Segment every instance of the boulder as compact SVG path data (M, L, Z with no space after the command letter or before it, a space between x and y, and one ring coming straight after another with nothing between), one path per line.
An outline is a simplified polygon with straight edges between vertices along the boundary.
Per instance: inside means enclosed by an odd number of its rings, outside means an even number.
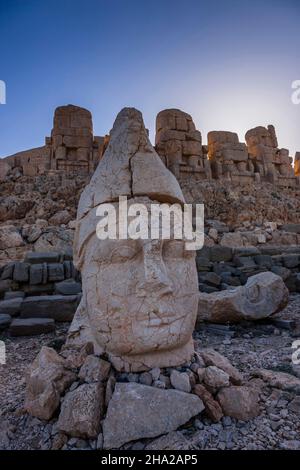
M232 289L210 294L202 293L199 294L198 314L198 321L206 321L216 323L238 322L242 320L258 320L269 317L280 311L287 305L289 297L288 290L283 281L282 278L271 272L266 272L255 275L249 278L246 285Z
M28 252L25 258L25 262L32 264L53 263L55 263L59 261L59 259L60 255L58 253L54 252Z
M9 300L17 298L22 298L22 300L25 296L25 293L22 291L12 291L10 292L5 292L4 296L4 300Z
M224 233L220 241L220 245L222 246L234 248L241 247L243 246L243 240L242 236L240 232L231 232L229 233Z
M10 326L9 332L11 336L30 336L43 334L53 332L55 329L55 323L53 319L47 318L28 318L24 319L18 318L13 320Z
M106 417L103 423L104 447L106 449L118 448L128 442L144 438L149 438L159 436L174 431L179 427L204 410L204 406L200 398L192 394L170 389L164 390L135 383L117 383L112 398L109 403Z
M24 245L25 243L19 231L15 226L11 225L6 225L8 226L4 226L0 227L0 250L6 250L6 249L19 247Z
M72 437L89 438L96 438L100 431L100 422L104 409L104 393L102 384L98 383L92 383L90 384L84 384L80 386L73 391L67 393L62 403L61 410L57 424L57 429L62 432Z
M249 387L243 386L230 386L220 390L217 395L217 399L220 404L225 416L229 416L239 420L246 421L254 418L260 414L259 400L259 396L258 392L254 389Z
M52 349L44 346L30 367L27 379L25 398L25 408L28 413L40 419L45 420L50 420L60 404L60 396L66 389L76 378L75 374L65 368L65 361Z
M203 378L204 383L207 385L210 390L215 391L222 387L226 387L229 386L229 375L221 369L215 366L210 366L205 369L205 370Z
M185 392L189 393L191 391L191 387L189 377L187 373L181 373L174 369L173 369L170 375L170 381L172 386L176 389Z

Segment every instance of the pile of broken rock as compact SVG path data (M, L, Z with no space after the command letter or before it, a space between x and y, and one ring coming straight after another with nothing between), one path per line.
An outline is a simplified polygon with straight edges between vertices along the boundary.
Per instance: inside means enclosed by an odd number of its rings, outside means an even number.
M170 433L198 418L201 413L216 423L226 416L246 421L260 415L259 396L257 391L245 382L241 374L228 360L213 349L204 349L194 355L190 362L180 367L163 369L157 368L141 373L122 373L116 371L106 357L95 355L91 343L87 343L84 347L64 346L59 354L54 349L43 347L30 368L27 379L25 410L31 415L50 423L56 432L52 445L53 449L64 448L69 438L78 438L91 442L95 442L98 449L116 449L135 441L146 440L148 446L153 438Z

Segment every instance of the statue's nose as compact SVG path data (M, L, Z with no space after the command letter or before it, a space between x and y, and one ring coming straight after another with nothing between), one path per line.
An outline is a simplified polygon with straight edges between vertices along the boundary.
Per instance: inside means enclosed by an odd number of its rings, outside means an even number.
M172 283L164 273L160 272L157 276L148 277L138 283L138 291L137 293L139 297L145 294L145 292L149 294L150 293L157 294L155 295L159 296L165 295L173 293L173 287Z

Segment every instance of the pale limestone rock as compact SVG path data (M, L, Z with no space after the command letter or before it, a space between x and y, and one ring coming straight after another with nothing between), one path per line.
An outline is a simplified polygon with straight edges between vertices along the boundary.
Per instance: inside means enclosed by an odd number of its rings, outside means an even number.
M299 378L287 373L274 371L270 370L261 369L261 370L255 372L255 375L260 378L266 382L272 387L274 387L291 392L293 392L300 395L300 380Z
M28 413L40 419L50 420L60 403L60 396L71 383L76 380L76 375L65 368L65 360L57 354L55 350L44 346L32 364L28 373L25 400L25 408Z
M259 399L259 393L252 388L244 386L232 386L221 389L218 393L217 398L220 404L225 416L229 416L239 420L246 421L254 418L260 414Z
M113 396L109 404L106 417L103 423L104 447L106 449L118 448L128 442L144 438L149 438L159 436L174 431L190 419L203 411L204 407L202 402L197 396L174 390L163 390L156 388L134 383L117 383L115 389Z
M211 366L215 366L228 374L231 382L235 385L239 385L243 383L243 378L241 374L230 362L227 358L223 356L218 352L210 348L202 349L199 353L204 362L206 367ZM206 369L201 369L204 370ZM198 374L199 376L199 371Z
M243 238L240 232L232 232L230 233L224 233L220 241L220 245L229 247L234 248L242 247L244 243L243 242Z
M222 387L230 386L229 385L229 375L221 369L215 366L210 366L205 369L205 371L203 379L205 384L212 390L216 390Z
M171 385L176 389L185 392L189 393L191 391L191 387L189 377L187 373L181 373L174 369L173 369L170 376Z
M86 359L80 370L79 374L79 378L83 380L88 383L97 382L104 382L108 378L110 371L111 367L110 363L98 357L93 355L89 355Z
M22 246L25 244L23 239L20 233L16 227L12 225L8 225L0 227L0 250L3 250Z
M198 321L206 321L214 323L218 323L237 322L243 320L257 320L268 317L282 310L287 304L289 296L288 290L285 285L281 277L271 272L266 272L255 275L249 278L246 285L230 290L222 291L210 294L202 293L199 294L198 314Z
M100 422L104 409L104 391L102 383L91 383L81 385L73 391L67 393L63 401L57 425L57 429L73 437L91 438L95 438L98 436L100 429Z
M74 263L81 272L83 284L83 297L69 332L68 343L79 344L90 340L94 342L96 355L105 351L116 369L130 371L143 371L157 366L162 367L177 366L189 360L193 353L192 331L195 323L198 293L198 286L194 252L185 250L185 240L110 240L100 241L96 236L95 230L99 219L95 214L99 203L117 201L119 196L129 196L128 208L135 203L143 203L150 214L150 202L160 203L171 202L184 203L184 199L175 177L165 168L150 143L143 122L141 113L134 109L125 108L118 116L112 130L109 146L92 179L82 195L79 206L74 248ZM118 213L119 203L112 202Z

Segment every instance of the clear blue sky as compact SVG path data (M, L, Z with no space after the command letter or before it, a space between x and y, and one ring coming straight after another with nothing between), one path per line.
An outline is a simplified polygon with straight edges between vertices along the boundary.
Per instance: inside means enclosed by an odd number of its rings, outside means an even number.
M103 135L109 131L117 113L123 106L134 106L141 110L153 139L156 113L168 107L177 107L191 113L206 142L206 133L211 130L236 130L243 141L245 131L254 126L272 123L277 127L280 146L290 148L292 155L300 146L300 107L291 103L291 82L300 78L300 0L207 0L138 0L0 0L0 80L5 80L7 87L7 105L0 105L0 157L25 149L42 145L52 126L53 112L56 106L70 103L86 107L93 112L95 135Z

